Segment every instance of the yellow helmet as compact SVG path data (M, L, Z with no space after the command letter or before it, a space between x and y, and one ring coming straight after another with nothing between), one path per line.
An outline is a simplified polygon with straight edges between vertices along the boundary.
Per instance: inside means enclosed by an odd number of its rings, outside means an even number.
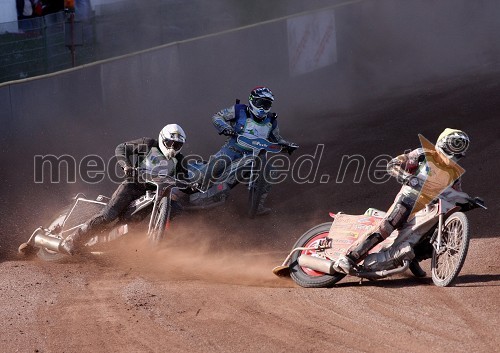
M436 149L447 157L451 159L452 158L458 159L464 156L467 149L468 149L470 141L466 133L460 130L456 129L446 128L439 136L436 143Z

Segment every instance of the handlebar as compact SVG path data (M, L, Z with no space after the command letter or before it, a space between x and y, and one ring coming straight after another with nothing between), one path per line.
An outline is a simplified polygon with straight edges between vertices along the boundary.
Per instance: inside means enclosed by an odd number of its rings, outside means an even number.
M469 203L475 208L480 208L487 209L487 207L486 207L483 199L479 197L476 197L468 199Z
M273 142L263 138L256 137L256 136L244 133L237 135L236 139L238 144L243 147L249 149L256 151L264 151L272 153L276 153L281 152L284 148L290 154L300 146L292 143L285 143Z
M462 203L456 203L457 206L460 206L461 210L461 211L465 212L477 208L487 209L482 198L478 197L473 197L475 198L469 197L465 197L466 202Z
M203 190L200 187L199 183L195 182L189 182L173 178L176 180L175 187L179 188L180 189L191 189L191 190L203 193L207 192Z
M149 170L142 168L134 168L134 171L147 182L148 181L158 182L171 185L180 189L189 189L204 192L199 188L199 184L182 180L169 175L165 175L161 173L153 173Z

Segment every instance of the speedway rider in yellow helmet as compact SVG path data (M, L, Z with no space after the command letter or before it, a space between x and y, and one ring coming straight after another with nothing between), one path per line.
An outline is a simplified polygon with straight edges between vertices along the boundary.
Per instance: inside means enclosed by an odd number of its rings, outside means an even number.
M432 158L432 163L443 166L445 171L447 166L463 157L469 146L469 138L466 133L460 130L447 128L439 135L434 150L429 151L419 148L398 156L390 161L387 166L388 173L403 184L393 203L380 223L363 242L353 244L346 255L339 258L335 263L333 267L335 271L350 274L355 264L363 260L371 249L390 235L396 229L402 228L407 221L419 197L422 197L422 188L430 170L428 158ZM441 174L447 179L454 189L461 191L460 179L452 173L453 169L449 168L446 172ZM417 272L423 273L415 261L410 266L417 268ZM397 258L398 254L394 253L388 261Z

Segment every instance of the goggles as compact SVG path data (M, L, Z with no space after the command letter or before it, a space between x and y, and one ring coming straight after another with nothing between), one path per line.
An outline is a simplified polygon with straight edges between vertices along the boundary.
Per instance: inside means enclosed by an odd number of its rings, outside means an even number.
M460 158L464 156L469 146L469 139L459 135L458 136L449 136L444 139L445 140L438 144L446 154L454 156Z
M164 146L168 148L172 148L176 151L179 151L182 147L184 143L183 142L167 139L166 138L163 142Z
M264 98L253 98L252 101L252 103L255 107L260 109L261 108L265 110L269 110L270 109L272 105L272 101L268 99Z

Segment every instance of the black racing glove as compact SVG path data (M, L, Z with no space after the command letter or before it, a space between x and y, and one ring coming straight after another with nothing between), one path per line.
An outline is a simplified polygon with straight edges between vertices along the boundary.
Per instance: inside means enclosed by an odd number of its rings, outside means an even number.
M299 146L297 144L293 143L289 143L286 145L284 145L284 148L290 156Z
M190 182L182 180L177 179L175 185L177 187L181 189L183 189L193 191L197 191L199 187L199 184L195 182Z
M230 137L236 137L238 135L234 129L230 127L226 128L225 128L219 133L222 135L224 135Z
M136 169L130 166L126 166L124 167L123 168L124 172L127 179L133 179L135 173L134 173Z

